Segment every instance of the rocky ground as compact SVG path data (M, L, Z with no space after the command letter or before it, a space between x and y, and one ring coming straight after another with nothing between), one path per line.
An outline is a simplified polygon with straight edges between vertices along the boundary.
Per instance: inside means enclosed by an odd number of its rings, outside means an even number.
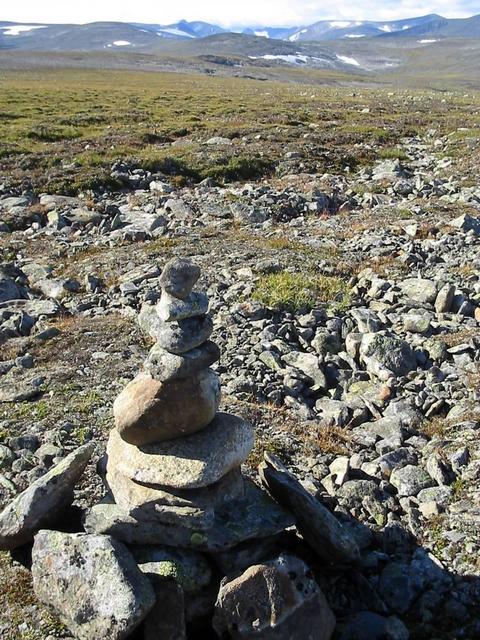
M224 389L223 405L255 423L257 442L246 469L254 479L264 451L278 455L319 501L333 510L362 550L360 565L332 565L310 556L321 586L339 622L337 637L348 640L363 623L372 633L378 615L389 618L388 635L362 637L468 639L480 637L480 566L479 559L480 489L479 401L480 388L480 188L474 163L450 153L455 140L434 130L401 140L396 157L340 175L307 173L305 155L287 152L276 175L263 182L217 186L212 180L180 187L167 176L117 162L110 175L125 188L70 197L15 190L7 179L0 187L0 495L2 507L81 443L96 442L95 461L103 455L114 397L136 373L150 346L146 308L159 299L158 281L163 265L171 256L189 256L201 266L215 324L214 338L223 353L217 369ZM68 633L34 600L26 570L4 553L0 583L0 636L6 640L68 637ZM75 494L78 507L90 506L105 492L92 464ZM472 159L479 147L471 142ZM212 145L229 144L220 137Z

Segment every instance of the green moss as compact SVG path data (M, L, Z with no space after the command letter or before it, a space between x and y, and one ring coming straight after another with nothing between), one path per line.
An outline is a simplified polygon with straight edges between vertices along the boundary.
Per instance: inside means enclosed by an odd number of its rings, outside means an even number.
M198 532L194 532L191 536L190 540L192 544L192 545L197 546L201 545L205 543L207 539L205 535Z
M184 570L180 564L170 560L166 560L161 562L156 563L156 572L163 577L167 577L172 578L180 584L183 584L185 577Z

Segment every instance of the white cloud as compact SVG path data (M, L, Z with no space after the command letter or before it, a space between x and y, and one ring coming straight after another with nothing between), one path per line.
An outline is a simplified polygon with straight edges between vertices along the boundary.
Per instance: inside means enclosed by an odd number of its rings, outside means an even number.
M100 20L147 22L166 24L184 18L188 20L203 20L229 27L252 25L296 25L309 24L319 19L362 20L368 19L381 20L390 20L432 13L438 13L447 17L464 17L480 11L477 0L364 0L353 5L351 0L327 0L314 2L307 0L244 0L240 3L221 0L177 0L174 4L168 0L145 0L141 3L121 2L117 0L83 0L80 4L63 0L21 0L0 9L0 20L27 22L70 22L81 23Z

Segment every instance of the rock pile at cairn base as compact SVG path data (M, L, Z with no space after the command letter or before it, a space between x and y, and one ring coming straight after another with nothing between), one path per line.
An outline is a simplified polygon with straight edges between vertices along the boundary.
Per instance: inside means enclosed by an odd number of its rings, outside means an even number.
M163 544L213 551L228 549L247 539L274 535L293 523L292 518L266 495L241 477L240 466L246 459L254 443L252 425L237 417L226 413L217 413L220 399L219 377L209 366L219 359L219 350L209 339L214 326L208 314L208 297L203 293L194 292L193 288L200 276L200 269L189 261L176 259L166 264L161 277L162 294L155 310L156 342L145 363L146 371L140 374L123 390L114 403L115 428L111 432L107 448L107 482L114 501L95 506L85 520L85 529L91 533L110 534L128 543Z

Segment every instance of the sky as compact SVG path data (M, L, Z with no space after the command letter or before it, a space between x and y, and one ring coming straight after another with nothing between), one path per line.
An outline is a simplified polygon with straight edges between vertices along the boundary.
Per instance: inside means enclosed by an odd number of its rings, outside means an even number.
M167 24L183 19L192 20L202 20L230 28L245 26L300 26L324 19L379 20L391 20L435 13L448 17L465 17L480 13L480 0L358 0L354 2L350 0L241 0L174 0L141 0L137 2L123 0L83 0L77 2L70 0L18 0L3 7L0 1L0 20L21 22L82 23L107 20L131 22L145 22Z

